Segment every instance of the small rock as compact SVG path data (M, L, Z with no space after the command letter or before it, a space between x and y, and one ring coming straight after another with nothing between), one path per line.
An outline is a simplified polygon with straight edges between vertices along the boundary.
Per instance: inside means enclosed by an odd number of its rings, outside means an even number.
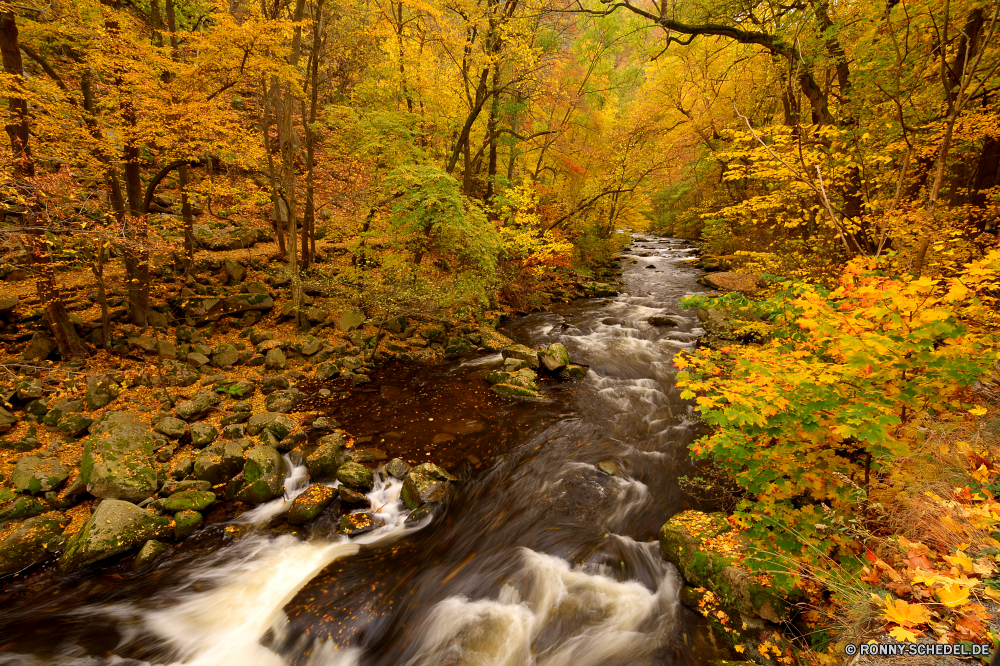
M338 468L336 474L337 480L344 485L357 490L368 492L374 487L374 477L372 471L362 465L355 462L347 462Z
M178 439L184 436L188 431L188 424L183 420L168 416L160 420L155 427L156 431L172 439Z
M393 458L386 466L386 471L392 476L400 480L404 479L407 473L411 470L411 466L401 459L399 458Z
M183 510L178 512L174 516L175 525L174 532L175 539L184 539L191 535L202 525L204 520L202 514L196 511L188 510Z
M581 379L585 377L587 373L587 369L579 365L569 364L561 369L560 374L563 377L571 379Z
M174 461L169 467L168 474L171 479L180 480L193 473L193 462L190 457L184 456Z
M570 361L569 355L564 345L560 343L552 343L538 355L542 365L550 372L554 372L566 366Z
M342 517L340 524L339 531L344 534L350 536L355 536L369 532L379 527L381 523L377 522L376 515L370 511L364 511L362 512L349 514Z
M163 508L167 511L173 512L186 511L203 511L215 503L216 497L214 493L194 490L184 490L186 491L175 492L163 501Z
M191 399L182 402L177 405L175 411L180 418L186 421L195 421L206 415L214 406L220 402L220 398L214 391L198 391Z
M21 358L28 361L35 360L42 361L48 358L51 354L57 350L57 345L51 337L39 331L33 335L26 348L21 354Z
M315 480L326 480L335 477L338 469L345 461L344 448L346 442L344 436L340 433L334 433L320 438L317 442L317 448L305 458L305 463L310 476Z
M265 360L265 369L271 371L282 371L287 369L288 365L286 357L280 348L273 348L266 353Z
M537 369L541 366L538 352L529 348L524 345L516 344L505 348L501 352L504 359L511 358L518 359L526 362L531 369Z
M613 463L609 461L603 461L596 464L595 467L601 472L609 476L618 476L619 472L617 466Z
M115 499L106 499L99 503L94 512L77 533L69 541L60 559L60 569L65 573L127 551L151 539L168 537L171 532L168 519L147 512L131 503Z
M85 398L87 409L92 410L100 409L111 403L119 394L117 387L110 377L105 376L101 377L95 376L91 376L86 379L87 390Z
M305 394L295 390L280 390L274 392L267 396L264 406L268 411L272 412L289 413L301 400L305 398Z
M156 540L148 540L143 546L136 557L134 564L134 570L138 572L148 566L156 559L165 553L170 548L165 544Z
M230 283L234 284L243 282L246 274L245 268L237 262L227 258L223 262L224 269L229 279Z
M666 316L652 316L647 319L647 322L651 325L661 327L674 327L678 326L678 322L673 318Z
M225 344L219 346L214 350L211 358L211 362L214 367L221 368L228 368L236 365L239 360L239 351L233 344Z
M344 503L355 504L369 503L370 504L366 495L341 484L338 489L340 498Z
M190 430L193 446L200 449L210 445L218 436L218 431L213 425L205 423L194 423L190 425Z
M94 422L91 418L81 414L71 414L58 421L57 429L68 437L76 438L86 433L89 427Z
M294 525L300 525L311 521L321 514L338 496L337 490L321 484L312 484L294 499L287 515L287 522Z

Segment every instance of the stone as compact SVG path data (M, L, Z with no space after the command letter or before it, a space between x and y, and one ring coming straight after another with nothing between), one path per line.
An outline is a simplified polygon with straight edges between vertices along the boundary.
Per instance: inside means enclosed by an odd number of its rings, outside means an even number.
M438 342L443 343L445 340L446 332L442 327L436 326L425 326L418 329L417 334L422 338L431 342Z
M282 371L288 368L288 363L286 357L280 348L275 347L269 350L265 357L265 369L271 371Z
M597 470L609 476L618 476L619 472L617 466L613 463L609 461L601 461L603 462L598 462L595 466Z
M399 458L393 458L386 466L386 471L395 478L400 480L404 479L407 473L411 470L411 466L401 459Z
M277 390L284 390L290 388L290 383L287 377L283 376L271 376L265 378L262 383L261 390L262 394L269 395Z
M291 412L294 407L305 398L305 394L294 390L280 390L274 392L267 396L264 405L267 410L271 412L275 412L286 413Z
M233 344L224 344L216 347L213 351L211 362L214 367L221 368L228 368L236 365L239 360L239 351Z
M169 445L163 446L155 452L155 458L157 462L164 463L168 462L173 456L175 452L175 446L171 444Z
M447 356L458 356L476 352L476 346L467 340L453 336L446 341L444 351Z
M4 408L0 407L0 433L9 432L19 420L16 416Z
M280 441L289 436L298 426L297 422L283 414L276 414L274 419L271 420L266 427Z
M342 433L333 433L320 438L316 441L317 446L314 451L307 455L305 459L305 464L311 478L315 480L327 480L335 477L338 469L346 460L344 449L346 441Z
M129 338L127 341L130 346L149 354L155 354L167 359L175 359L177 354L175 345L171 342L159 339L153 336L138 336Z
M231 284L242 283L246 275L246 270L242 265L228 258L223 261L223 267Z
M89 426L94 422L91 418L82 414L70 414L60 420L56 428L67 437L75 438L87 433Z
M317 365L313 378L317 381L324 382L337 377L340 373L340 368L336 363L329 361L324 361Z
M139 502L155 494L158 488L155 460L153 455L155 440L148 427L134 423L119 423L88 438L85 442L80 477L88 492L99 498L125 500L131 502Z
M355 462L377 462L385 460L388 458L387 454L380 449L374 448L351 449L347 454L347 460Z
M242 468L245 462L243 454L244 449L240 440L218 443L203 450L196 459L194 465L194 474L196 479L210 482L213 486L223 483L237 474Z
M169 520L146 511L129 502L116 499L104 499L97 506L92 515L69 541L60 559L59 565L64 574L128 551L149 540L169 537L171 532Z
M586 283L583 285L584 293L587 297L609 297L618 295L618 291L613 287L606 283L592 281Z
M246 435L246 426L241 423L236 423L224 426L222 432L222 438L225 440L236 440L243 439Z
M6 296L0 297L0 315L7 315L16 308L19 302L19 298L15 295Z
M343 516L340 523L339 531L344 534L350 536L356 536L372 531L381 525L377 520L376 515L371 511L361 511L363 512L354 513Z
M319 352L323 345L322 340L313 336L309 336L306 338L298 341L294 346L295 349L304 356L311 356Z
M118 425L125 424L142 424L142 417L138 414L130 412L118 411L106 412L93 422L89 429L90 435L99 435L107 432Z
M186 421L195 421L205 416L213 407L219 403L221 399L215 392L202 390L197 392L191 399L183 401L176 406L175 411L180 418Z
M156 540L148 540L143 546L136 557L134 564L134 570L138 572L151 564L156 559L168 551L169 547L165 544Z
M210 445L218 436L218 431L213 425L205 423L194 423L190 425L190 432L193 446L200 449Z
M282 415L276 412L263 412L265 413L255 414L250 417L246 423L247 429L248 436L255 436L259 434L264 430L277 418Z
M343 314L338 321L338 327L341 332L349 332L358 329L364 324L365 318L361 312L355 311Z
M351 370L358 370L364 366L364 362L360 356L346 356L339 361L339 363L342 369Z
M365 494L352 489L346 486L340 485L338 490L341 501L348 504L363 504L367 503L370 507L370 502Z
M559 370L569 364L570 360L568 352L565 347L560 342L551 344L538 354L542 366L551 373Z
M508 383L515 377L514 373L496 370L487 374L485 378L486 381L491 384L503 384Z
M172 494L163 501L162 505L164 510L172 512L185 511L203 511L213 505L216 500L215 494L211 492L192 490L184 490Z
M234 497L239 500L255 504L266 502L277 497L282 494L285 474L285 463L279 452L270 446L262 445L253 448L246 454L246 462L242 472L231 481L235 489Z
M650 325L660 327L674 327L678 326L678 322L669 316L650 316L647 321Z
M257 234L255 230L250 228L230 227L219 229L212 229L205 225L193 224L195 243L202 248L212 250L233 250L251 247L257 240Z
M760 279L755 275L747 273L735 272L714 272L705 274L697 280L702 284L711 288L726 292L740 292L748 294L756 293L760 289L761 283Z
M183 420L168 416L160 420L155 426L155 430L171 439L179 439L188 433L188 424Z
M210 364L211 360L208 356L197 352L189 352L185 357L187 362L192 366L196 368L201 368Z
M168 470L168 476L173 479L180 480L193 473L193 462L190 457L182 456L172 462Z
M338 491L322 484L312 484L294 499L286 517L288 524L299 525L307 523L313 520L323 512L338 496Z
M503 383L497 383L492 386L491 390L498 395L505 398L528 402L542 402L546 400L541 394L539 390L533 389L518 385Z
M110 377L106 376L101 377L97 376L89 376L86 381L87 389L85 399L86 406L88 410L96 410L105 407L118 397L119 393L115 383Z
M421 506L439 503L447 499L450 490L449 483L457 480L442 468L432 463L425 463L412 468L405 477L400 497L408 509L414 510Z
M50 510L48 506L34 497L30 496L22 496L10 502L0 510L0 524L10 520L21 520L35 516L46 512Z
M68 468L60 462L58 458L43 458L36 456L24 456L17 461L11 474L10 483L16 492L22 493L41 494L58 489L67 481L69 474Z
M22 360L32 361L33 360L42 361L46 360L49 356L57 350L57 344L53 339L40 331L36 331L21 355Z
M568 364L560 370L560 376L570 379L581 379L585 377L587 373L587 369L581 366L572 364Z
M257 386L255 382L248 380L239 380L235 382L218 383L213 388L216 392L225 394L230 397L247 398L252 397L256 392ZM234 405L233 411L242 411L235 409Z
M10 534L0 542L0 577L19 572L43 561L48 555L53 546L62 540L62 532L70 520L64 516L39 516L29 518L22 523Z
M518 359L526 362L529 368L534 369L540 368L540 361L538 352L524 345L517 344L506 347L501 352L503 359L511 358Z
M183 480L175 483L164 486L163 493L167 495L188 490L207 491L211 491L212 486L209 482L200 480Z
M337 468L336 477L340 483L353 489L368 492L374 487L374 476L372 471L362 465L355 462L348 462Z
M773 587L762 584L752 572L740 566L737 559L703 547L703 541L714 538L732 529L723 513L708 514L694 510L689 510L678 514L662 526L659 535L661 556L676 566L683 579L690 585L712 591L723 606L737 610L742 614L780 624L790 618L795 609L796 597L788 596Z
M527 362L521 359L511 358L505 358L503 364L503 372L510 373L514 373L524 368L528 368L529 366Z
M204 521L203 515L196 511L185 510L177 512L174 516L175 525L174 530L174 538L180 540L188 537L201 527Z

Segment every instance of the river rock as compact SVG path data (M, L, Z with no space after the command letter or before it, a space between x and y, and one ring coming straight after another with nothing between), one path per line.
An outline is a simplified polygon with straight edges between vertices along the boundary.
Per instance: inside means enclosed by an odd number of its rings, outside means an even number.
M276 419L282 415L277 412L266 412L252 415L246 422L247 430L247 435L252 436L258 435L263 431Z
M606 283L592 281L586 283L583 285L584 293L587 297L609 297L618 295L618 291L612 286Z
M528 402L543 402L546 400L537 388L530 388L523 385L511 383L497 383L492 386L491 390L498 395L505 398Z
M17 492L22 493L41 494L58 489L68 480L69 470L56 458L43 458L36 456L26 456L19 459L15 465L11 476L10 483Z
M551 372L555 372L569 364L570 360L568 352L562 343L552 343L544 350L538 354L541 364L547 370Z
M201 527L204 521L202 514L196 511L188 510L178 511L174 516L175 525L174 530L174 537L180 540L188 537Z
M346 455L347 460L360 463L369 462L377 462L389 459L387 454L379 448L362 448L348 451Z
M50 510L48 506L41 501L31 496L22 496L6 504L0 511L0 525L11 520L21 520L42 514Z
M251 247L257 240L257 233L253 228L228 227L221 229L212 229L205 225L195 224L193 226L195 243L200 247L211 250L233 250Z
M346 460L344 449L346 441L342 433L333 433L322 437L316 442L317 446L314 451L308 454L305 459L305 464L312 480L327 480L335 477L338 469Z
M146 511L129 502L115 499L104 499L97 506L93 514L70 540L60 559L60 569L66 573L128 551L149 540L169 537L171 533L169 520Z
M168 470L169 477L176 480L180 480L193 473L193 462L191 458L187 456L181 456L172 461Z
M399 458L393 458L386 466L386 472L395 478L400 480L404 479L407 473L411 470L411 466L401 459Z
M560 376L569 379L583 379L587 373L587 369L581 366L572 364L568 364L560 370Z
M488 351L497 352L514 344L513 341L491 328L485 327L480 327L479 331L481 338L481 346Z
M296 390L277 390L266 397L264 405L269 412L274 412L287 413L292 411L296 405L305 398L306 395Z
M339 531L344 534L350 536L355 536L372 531L381 525L381 523L372 511L361 511L363 512L354 513L343 516L340 523Z
M405 477L400 497L408 509L414 510L423 505L435 504L443 501L447 498L450 491L450 483L457 479L443 469L432 463L424 463L412 468Z
M265 357L265 369L271 371L283 371L288 368L288 363L286 357L280 348L275 347L269 350Z
M310 522L322 513L338 496L337 490L321 484L312 484L294 499L287 515L287 523L294 525L300 525Z
M188 424L183 420L172 417L165 417L156 423L155 430L171 439L179 439L188 433Z
M200 449L210 445L218 436L218 431L215 426L205 423L194 423L190 425L190 432L193 446Z
M444 351L447 356L458 356L476 352L476 346L467 340L459 337L453 337L446 340Z
M338 490L341 501L348 504L366 504L370 507L370 502L365 494L343 485L340 485Z
M531 369L537 369L541 366L538 352L524 345L516 344L504 348L501 353L504 359L511 358L518 359L526 362Z
M713 538L732 529L724 515L720 513L707 514L699 511L689 510L678 514L662 526L659 535L661 555L677 567L683 579L691 585L708 589L715 594L723 606L735 609L743 614L777 623L781 623L789 619L793 613L795 600L785 597L775 588L761 584L753 573L739 565L735 557L725 556L701 545L706 539Z
M656 315L658 316L652 316L647 319L648 323L653 326L664 327L674 327L678 326L678 322L674 318L666 316Z
M137 572L145 568L149 565L156 559L168 551L169 547L165 544L156 540L148 540L140 550L136 557L134 564L134 570Z
M227 486L227 493L232 489L234 498L242 501L257 504L269 501L282 494L285 471L285 463L279 452L270 446L261 445L253 448L246 454L246 462L242 471L231 482L231 488Z
M216 405L220 402L221 398L213 391L202 390L197 392L191 399L181 402L176 406L175 411L180 418L186 421L196 421L203 417Z
M164 510L174 513L182 511L203 511L213 505L216 501L216 497L214 493L194 490L187 490L174 493L165 499L162 504Z
M240 472L245 462L243 454L244 450L241 439L216 444L203 450L195 460L194 473L196 479L209 482L214 486L222 483L231 478Z
M511 358L506 358L503 362L502 371L508 373L514 373L524 368L528 368L529 366L527 362L521 359Z
M119 394L117 386L109 376L89 376L86 381L87 390L85 397L86 406L88 410L96 410L104 407L111 403Z
M58 543L62 538L62 532L70 520L64 516L40 516L29 518L16 528L13 532L0 542L0 577L21 571L44 560L51 548L50 544Z
M323 341L313 335L299 340L294 343L293 348L304 356L311 356L319 352L323 345Z
M613 463L609 461L601 461L603 462L598 462L595 466L597 470L609 476L618 476L619 472L617 466Z
M373 472L362 465L355 462L347 462L338 468L336 474L337 480L344 485L363 492L368 492L374 487L374 479Z
M97 497L107 499L120 499L132 502L139 502L155 494L157 490L157 478L155 460L153 453L156 441L148 427L133 423L121 423L88 438L85 442L80 478L90 493Z

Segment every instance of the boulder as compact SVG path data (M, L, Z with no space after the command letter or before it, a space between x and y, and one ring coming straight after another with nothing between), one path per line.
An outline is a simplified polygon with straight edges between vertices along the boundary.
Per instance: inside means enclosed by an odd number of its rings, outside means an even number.
M222 483L230 479L241 471L245 462L243 455L244 451L241 441L235 440L216 444L203 450L196 459L194 465L194 474L196 479L209 482L214 486Z
M48 506L41 501L31 496L23 496L15 499L4 506L0 511L0 525L10 520L21 520L42 514L50 510Z
M603 462L598 462L595 466L597 470L609 476L618 476L619 472L617 466L613 462L607 461L601 461Z
M169 549L168 545L156 540L148 540L140 550L136 557L134 564L134 570L137 572L145 568L162 555L166 553Z
M512 340L492 329L486 327L482 327L478 330L481 336L481 344L486 351L497 352L514 344Z
M350 488L344 485L338 487L339 496L342 502L348 504L364 504L368 507L370 507L370 502L365 494Z
M265 369L271 371L283 371L287 369L288 365L286 357L280 348L275 347L269 350L265 357Z
M241 283L245 279L246 271L242 265L232 259L226 258L223 262L223 267L231 284Z
M189 511L203 511L213 505L216 500L215 494L211 492L192 490L183 490L185 491L176 492L165 499L162 504L164 510L172 512Z
M313 336L308 336L307 338L301 339L294 344L293 348L304 356L311 356L317 353L322 348L323 344L322 340Z
M0 433L9 432L19 420L16 416L4 408L0 407Z
M572 364L568 364L560 370L560 376L569 379L581 379L585 377L587 373L587 369L581 366Z
M538 354L542 366L547 370L551 372L557 371L569 364L570 360L568 352L565 347L560 342L551 344Z
M253 448L247 454L243 471L231 481L231 488L227 488L227 494L231 489L234 497L239 500L255 504L266 502L277 497L282 494L286 467L283 459L277 450L269 446L261 445Z
M341 332L349 332L359 328L364 324L365 318L362 312L354 311L343 314L338 321L338 327Z
M196 511L188 510L178 511L174 516L175 525L174 530L174 537L177 539L185 539L196 531L203 524L204 520L202 514Z
M318 364L314 373L314 378L316 381L323 382L327 381L336 377L340 374L340 368L336 363L329 361L325 361Z
M273 412L287 413L292 411L297 404L306 397L304 394L296 390L277 390L266 397L264 406L268 411Z
M93 419L82 414L69 414L60 420L57 425L57 429L67 437L74 438L81 436L88 431L89 426L93 423Z
M618 291L612 286L606 283L592 281L586 283L583 285L584 293L587 297L609 297L618 295Z
M183 420L172 417L165 417L156 424L155 430L171 439L178 439L184 436L188 431L188 424Z
M186 421L195 421L205 416L221 399L215 392L202 390L197 392L191 399L183 401L176 406L175 411L180 418Z
M228 227L221 229L212 229L205 225L193 224L195 242L199 247L211 250L232 250L251 247L257 240L257 234L255 230L250 228Z
M90 435L99 435L105 433L121 424L142 424L143 419L139 414L121 411L114 411L110 412L106 412L94 421L89 428Z
M294 499L286 517L289 524L298 525L310 522L322 513L338 496L337 490L321 484L312 484Z
M671 317L658 315L656 316L652 316L647 319L648 323L653 326L664 327L674 327L678 326L678 321Z
M447 340L444 351L447 356L458 356L476 352L476 346L467 340L459 337L452 337Z
M314 480L327 480L335 477L338 469L346 460L344 449L346 441L342 433L333 433L318 439L316 449L306 456L305 463L310 476Z
M216 347L213 351L211 362L214 367L221 368L228 368L236 365L239 360L239 351L233 344L224 344Z
M213 425L205 423L194 423L190 425L190 432L193 446L200 449L210 445L218 436L218 431Z
M69 471L67 467L60 462L58 458L43 458L36 456L26 456L19 459L15 465L11 475L10 482L16 492L23 493L40 494L59 489L68 479Z
M362 465L355 462L348 462L337 468L336 477L340 483L353 489L368 493L374 486L374 476L372 471Z
M350 536L356 536L372 531L381 525L381 522L372 511L361 511L363 512L354 513L343 516L340 523L339 531L344 534Z
M87 389L85 399L86 406L88 410L96 410L104 407L112 402L119 394L118 388L109 376L89 376L86 381Z
M507 383L496 383L490 389L496 394L505 398L528 402L542 402L546 400L542 395L538 389L534 389L519 385Z
M60 515L55 517L51 516L40 516L28 518L10 534L0 542L0 577L19 572L44 560L54 545L61 541L63 529L69 522L68 518Z
M66 573L128 551L149 540L169 537L171 532L169 519L148 512L129 502L116 499L104 499L96 508L92 515L69 541L60 559L60 569Z
M446 500L450 491L449 484L457 479L434 463L425 463L412 468L406 475L400 497L408 509L414 510L423 505L435 504Z
M80 478L89 493L100 498L139 502L154 495L157 490L157 477L155 460L153 455L155 440L148 427L133 423L120 423L91 436L85 442Z
M534 369L540 368L540 361L538 352L524 345L516 344L504 348L501 352L503 359L512 358L521 360L527 363L529 368Z
M399 458L393 458L386 466L386 471L395 478L400 480L404 479L407 473L411 470L411 466L401 459Z
M11 295L0 297L0 315L7 315L16 308L19 302L19 298L15 295Z
M57 350L57 344L53 339L40 331L36 331L27 346L20 356L23 360L30 361L35 360L42 361L46 359Z
M726 292L740 292L748 294L752 294L756 292L760 289L760 279L755 275L747 273L735 272L715 272L706 274L697 279L700 283L711 288Z
M128 344L132 347L149 354L155 354L167 359L175 359L177 355L176 350L176 346L171 342L151 336L138 336L136 337L128 338Z

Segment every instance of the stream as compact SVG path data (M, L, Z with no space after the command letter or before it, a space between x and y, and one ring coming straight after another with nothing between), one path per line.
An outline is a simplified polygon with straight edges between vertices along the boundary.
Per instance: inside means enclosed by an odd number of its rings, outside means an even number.
M574 361L590 368L582 381L542 380L547 403L510 403L491 394L483 376L502 362L499 354L474 356L445 366L380 370L366 392L354 394L336 416L345 429L406 460L443 463L463 479L451 505L413 524L399 499L400 482L380 476L368 498L384 520L377 530L349 539L335 532L336 524L321 518L301 535L259 528L238 539L227 536L226 525L274 525L306 482L303 468L291 465L284 497L198 532L149 570L136 574L125 563L96 572L32 578L0 597L0 666L159 664L273 666L611 666L700 665L731 655L714 641L704 619L678 602L682 580L659 553L656 532L671 515L693 505L675 479L690 470L686 448L698 432L674 382L673 355L694 345L702 331L694 312L680 309L679 298L702 291L689 243L639 235L622 257L623 291L618 297L579 300L509 322L503 333L528 346L563 342ZM669 315L677 325L653 327L646 320L652 315ZM606 460L618 468L612 477L595 467Z

